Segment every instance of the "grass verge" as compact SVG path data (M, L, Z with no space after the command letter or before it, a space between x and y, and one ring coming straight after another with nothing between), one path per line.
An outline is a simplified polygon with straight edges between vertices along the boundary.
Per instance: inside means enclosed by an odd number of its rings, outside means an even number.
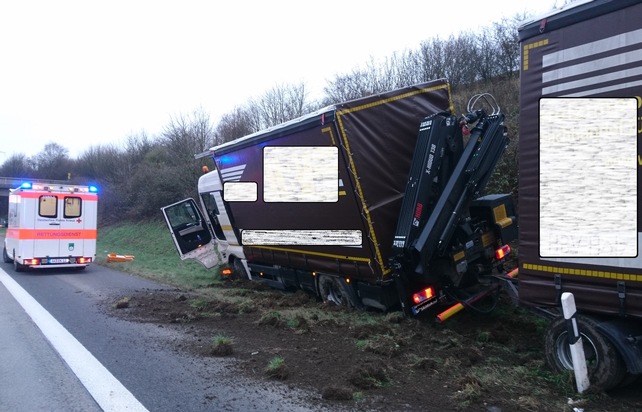
M154 280L166 284L183 288L197 288L221 281L217 269L207 269L195 261L181 261L176 250L170 234L165 225L160 222L131 223L98 228L97 255L96 262L101 265ZM134 255L134 260L129 262L117 262L107 263L106 256L111 252L122 255Z

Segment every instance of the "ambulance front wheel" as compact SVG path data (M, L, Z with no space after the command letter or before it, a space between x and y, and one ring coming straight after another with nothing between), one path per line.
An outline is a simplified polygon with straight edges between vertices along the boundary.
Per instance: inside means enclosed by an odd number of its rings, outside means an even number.
M7 252L6 247L3 247L3 259L5 263L12 263L13 261L10 257Z

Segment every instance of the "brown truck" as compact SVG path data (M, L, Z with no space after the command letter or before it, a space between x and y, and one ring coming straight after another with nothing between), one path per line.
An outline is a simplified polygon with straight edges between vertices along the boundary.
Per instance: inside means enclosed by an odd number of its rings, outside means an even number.
M480 285L479 278L495 274L504 257L496 257L496 251L508 252L507 243L518 236L511 195L479 196L508 141L502 117L490 96L476 96L467 116L454 117L448 82L437 80L334 105L281 125L213 148L204 155L212 156L217 168L199 179L200 207L195 200L186 200L163 209L181 257L211 257L206 266L216 265L212 244L216 244L223 260L244 277L259 278L279 288L301 288L337 304L388 310L399 306L408 314L417 314L440 302L459 302L497 288Z

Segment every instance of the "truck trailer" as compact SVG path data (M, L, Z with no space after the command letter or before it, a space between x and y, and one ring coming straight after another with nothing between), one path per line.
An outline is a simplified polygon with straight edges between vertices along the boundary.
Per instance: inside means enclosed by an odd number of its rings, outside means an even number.
M642 179L641 143L642 71L639 64L642 59L642 2L625 0L610 1L597 0L575 2L526 22L519 29L521 53L519 158L519 276L518 293L520 304L551 315L552 321L545 334L547 362L559 372L573 367L568 343L574 338L559 310L561 293L571 292L574 296L578 312L576 320L588 362L591 384L607 389L634 380L642 371L642 216L640 183Z
M474 96L465 115L455 117L447 80L436 80L343 103L336 104L288 122L215 147L200 156L212 156L217 168L201 176L198 183L199 200L187 199L162 209L181 258L195 258L208 267L226 263L241 277L262 280L277 288L306 290L336 304L388 310L399 306L407 314L417 314L438 303L471 300L497 289L497 281L492 281L510 250L509 243L517 237L517 222L511 195L482 195L483 189L508 142L503 115L491 95Z
M82 270L95 260L96 252L97 220L97 188L93 186L76 185L52 182L34 182L26 181L17 188L10 191L8 213L8 225L4 242L3 257L5 263L13 263L16 271L20 272L26 269L36 269L70 267Z

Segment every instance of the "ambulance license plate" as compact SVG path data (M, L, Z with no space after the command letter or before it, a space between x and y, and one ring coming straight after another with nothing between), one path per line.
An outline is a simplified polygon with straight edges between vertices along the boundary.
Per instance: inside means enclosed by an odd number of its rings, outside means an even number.
M69 259L65 258L50 258L52 259L48 259L48 263L53 264L69 263Z

